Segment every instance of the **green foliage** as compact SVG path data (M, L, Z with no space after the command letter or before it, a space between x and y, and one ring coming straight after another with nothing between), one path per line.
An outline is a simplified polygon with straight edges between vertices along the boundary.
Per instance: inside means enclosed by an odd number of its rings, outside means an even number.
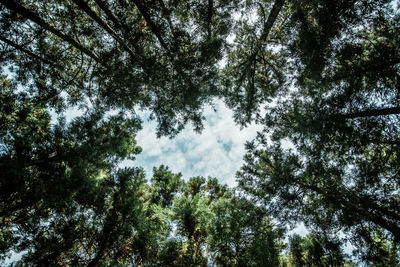
M234 195L227 194L217 200L213 207L215 214L211 228L208 242L214 261L220 266L279 266L279 256L282 246L280 239L281 234L273 225L268 218L266 212L263 208L257 208L249 201Z
M134 111L139 107L149 109L153 118L158 120L158 135L174 135L180 131L187 122L192 122L195 130L202 130L202 107L218 94L217 85L217 62L221 60L226 46L226 37L230 31L232 11L231 3L226 1L213 1L201 3L194 1L128 1L124 0L104 1L36 1L1 1L0 26L2 33L1 40L3 44L1 59L5 66L16 67L14 73L21 85L27 87L36 100L49 106L61 109L73 104L87 105L87 100L100 104L107 110L118 108Z
M367 232L362 235L367 237L362 240L362 244L356 249L355 254L364 261L373 266L396 266L400 264L400 256L398 247L398 243L392 240L388 239L384 233L380 231L368 231L368 229L362 229Z
M76 118L68 126L62 118L56 125L50 123L50 116L44 107L36 103L25 93L18 93L13 81L2 79L1 98L8 100L1 102L1 126L2 135L0 161L1 219L2 253L28 251L22 260L36 264L54 264L58 262L88 260L96 253L95 240L98 240L99 247L103 246L102 236L98 229L107 229L113 226L109 231L116 229L124 236L122 229L118 229L120 222L109 221L112 214L120 212L124 220L130 217L124 214L131 213L135 201L127 190L137 190L138 186L126 180L134 179L139 183L145 182L139 170L115 171L115 166L124 159L140 152L140 148L135 146L134 134L140 127L137 119L129 118L122 114L106 117L99 112ZM118 194L123 197L118 204L112 194ZM106 244L104 250L112 249ZM84 255L82 260L79 255ZM129 195L124 196L123 192Z
M289 42L291 60L285 65L293 67L293 73L285 75L292 78L292 89L281 96L277 94L272 105L265 105L265 116L259 116L257 120L264 124L264 129L255 140L247 145L248 153L245 157L246 163L238 175L239 186L252 196L253 200L263 205L284 224L293 224L300 221L305 222L309 229L332 234L342 230L351 237L350 241L355 245L368 241L368 233L362 230L366 228L372 231L382 231L396 244L400 238L399 218L398 178L399 128L399 108L397 83L399 79L398 62L399 56L398 33L399 17L387 1L328 2L318 1L303 2L291 1L289 5L294 13L290 18L296 27L290 29L297 34Z
M333 242L320 235L314 235L310 234L303 238L298 235L292 236L289 241L289 258L288 260L289 266L345 266L345 258L341 249L341 243Z
M395 266L399 264L400 216L399 144L400 18L395 1L386 0L332 1L266 0L257 2L240 0L178 1L74 0L50 1L0 0L0 261L14 252L24 254L17 264L40 266L208 266L351 266L341 248L343 240L335 235L342 232L356 249L360 261L373 266ZM148 183L141 168L120 168L119 164L141 152L134 139L141 123L135 112L146 109L157 122L157 135L175 136L190 122L197 131L202 130L203 108L216 97L221 97L234 112L234 119L242 127L254 121L265 126L254 141L248 142L245 164L237 176L239 188L235 189L219 184L217 178L192 177L186 181L163 165L155 169ZM290 238L287 254L283 252L284 228L302 221L312 233L304 238L294 236ZM68 123L61 113L77 107L84 113Z
M175 196L177 192L180 192L182 185L183 187L183 182L181 178L181 174L174 174L168 170L168 167L162 165L159 167L153 169L153 176L151 180L152 186L152 201L159 204L163 207L170 207Z

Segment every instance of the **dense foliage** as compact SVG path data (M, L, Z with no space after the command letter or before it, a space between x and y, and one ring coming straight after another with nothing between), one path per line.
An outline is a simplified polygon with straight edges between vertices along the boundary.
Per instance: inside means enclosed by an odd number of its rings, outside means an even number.
M343 250L346 241L354 250L354 260L375 266L395 266L400 264L400 138L400 17L398 1L380 0L339 0L335 1L269 0L258 1L232 0L185 1L179 0L134 1L72 0L52 1L0 0L0 261L12 256L18 266L325 266L351 266L355 264ZM142 149L136 145L135 137L141 126L140 110L146 110L157 123L157 134L173 137L189 123L199 132L202 128L202 109L216 98L221 98L234 112L234 119L241 127L255 121L264 127L255 140L246 143L245 164L237 175L238 189L221 185L216 178L188 177L172 173L165 165L155 168L149 181L141 167L120 168L125 159L133 160ZM309 231L308 236L288 235L287 229L303 222ZM67 122L64 114L73 108L79 108L83 113Z

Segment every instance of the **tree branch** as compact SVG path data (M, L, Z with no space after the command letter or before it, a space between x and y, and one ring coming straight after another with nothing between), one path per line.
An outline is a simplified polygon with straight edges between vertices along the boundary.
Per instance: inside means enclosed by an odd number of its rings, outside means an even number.
M147 9L140 1L136 0L132 0L132 1L136 6L141 14L144 18L149 26L151 30L156 36L160 43L163 48L169 53L169 49L165 42L164 41L159 30L157 26L152 20L149 14Z
M7 8L17 13L34 22L46 30L52 33L71 45L79 50L83 52L88 56L98 62L102 61L88 49L83 46L69 36L55 28L55 27L49 24L42 19L36 14L13 0L0 0L0 3L4 5Z
M2 36L0 36L0 40L8 45L13 47L18 50L36 59L52 66L54 66L54 63L51 62L46 59L41 57L42 56L37 55L30 51L26 49L22 46L13 42L14 41L9 40L6 38Z
M137 58L135 54L125 43L110 26L97 15L83 0L71 0L79 7L90 17L96 22L108 33L130 54L133 58Z
M390 107L392 108L373 109L362 111L352 113L344 114L340 114L338 117L346 119L352 119L356 118L369 117L382 116L389 115L400 114L400 107Z

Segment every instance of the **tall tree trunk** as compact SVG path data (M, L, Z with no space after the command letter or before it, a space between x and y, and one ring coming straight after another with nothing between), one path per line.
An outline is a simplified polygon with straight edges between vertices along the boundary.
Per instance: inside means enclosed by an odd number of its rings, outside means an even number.
M270 12L267 20L264 24L263 31L260 38L260 42L257 45L258 49L261 49L261 43L266 41L271 30L274 24L277 19L280 12L285 2L285 0L276 0L274 3L272 8Z
M208 35L207 39L210 40L212 36L212 32L211 27L212 23L213 9L213 0L208 0L208 6L207 27Z

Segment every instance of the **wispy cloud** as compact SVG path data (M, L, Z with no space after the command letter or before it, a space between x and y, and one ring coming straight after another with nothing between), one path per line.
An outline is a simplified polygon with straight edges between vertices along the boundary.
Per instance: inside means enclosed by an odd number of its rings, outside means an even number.
M233 187L236 184L235 179L235 173L241 166L243 162L242 159L245 151L244 146L245 141L253 139L255 137L257 130L261 130L261 126L253 125L241 130L234 122L232 118L232 111L225 106L222 101L216 101L215 106L217 111L216 112L210 107L203 110L206 117L205 128L201 134L196 133L188 126L177 136L173 140L165 137L157 139L155 134L156 128L156 123L152 121L144 123L143 128L137 135L137 142L143 148L143 152L139 155L134 163L134 165L143 167L148 175L151 175L153 166L168 165L173 172L181 172L185 178L196 176L209 176L218 178L222 183L226 183Z

